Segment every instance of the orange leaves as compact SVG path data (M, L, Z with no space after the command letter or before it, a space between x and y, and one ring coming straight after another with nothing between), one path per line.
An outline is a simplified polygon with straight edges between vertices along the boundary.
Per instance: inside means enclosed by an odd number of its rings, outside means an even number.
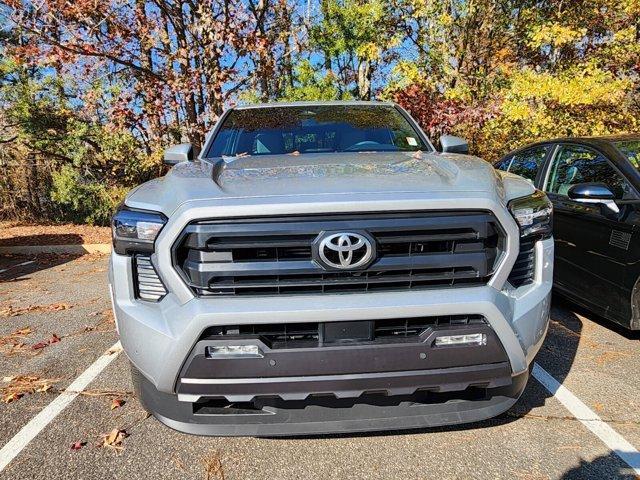
M225 476L224 470L222 462L220 455L217 451L213 451L203 458L202 461L204 467L206 480L211 480L215 479L224 480Z
M15 307L11 305L1 310L0 311L0 317L14 317L26 314L27 313L34 313L53 312L66 310L72 308L73 306L69 304L65 303L55 303L47 305L32 305L25 307Z
M17 330L6 336L0 337L0 352L4 353L5 356L13 356L19 354L24 354L31 355L39 353L38 351L50 345L61 342L61 337L54 333L47 339L28 346L25 342L26 337L33 333L30 327L27 326Z
M40 393L45 393L52 389L53 385L60 379L45 379L32 375L20 375L22 376L5 377L1 380L7 385L0 387L1 402L6 403L10 403L18 400L27 394Z
M24 339L33 332L30 327L24 327L17 330L6 336L0 337L0 350L7 356L12 356L24 350L25 346Z
M114 398L112 401L110 408L112 410L122 407L126 402L123 400L118 398Z

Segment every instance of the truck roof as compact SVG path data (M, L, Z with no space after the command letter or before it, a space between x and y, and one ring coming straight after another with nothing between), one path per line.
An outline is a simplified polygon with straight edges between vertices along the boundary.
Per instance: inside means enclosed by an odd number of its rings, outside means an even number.
M395 106L394 102L370 101L349 100L347 101L306 101L284 102L275 102L255 104L245 105L233 107L236 110L240 110L258 108L287 107L310 106L347 106L351 105L370 106Z

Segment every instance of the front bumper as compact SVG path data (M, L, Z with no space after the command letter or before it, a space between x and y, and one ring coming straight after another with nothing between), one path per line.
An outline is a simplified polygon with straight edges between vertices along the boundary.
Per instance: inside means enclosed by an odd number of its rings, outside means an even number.
M286 401L279 398L265 398L251 404L251 409L245 409L244 405L219 406L203 403L196 408L191 403L179 401L175 395L158 391L149 380L134 370L133 376L135 388L144 407L165 425L182 432L199 435L232 436L283 436L411 429L475 422L496 416L510 408L516 403L527 383L528 370L509 379L507 386L483 389L479 395L469 392L459 396L427 392L421 392L411 395L386 396L369 394L356 398L338 399L331 397L316 397L303 401ZM454 379L463 376L480 378L498 373L504 366L496 366L493 372L486 367L431 371L422 376L423 383L442 385L443 378Z
M220 435L284 435L409 428L471 422L495 416L511 407L517 400L528 378L528 367L542 344L548 323L552 281L553 239L537 242L535 283L516 289L507 286L499 290L490 285L470 288L314 296L219 298L212 299L192 298L185 302L171 292L158 304L141 302L135 299L130 258L112 253L110 268L110 282L113 292L115 316L123 347L135 368L141 372L138 382L142 403L162 421L173 428L190 433ZM278 392L278 398L268 397L260 400L264 413L229 415L196 413L194 402L205 400L215 391L205 388L179 391L181 374L186 361L203 332L210 326L264 323L331 322L465 314L484 315L504 351L504 362L449 368L427 364L408 382L395 384L383 375L383 389L388 396L376 399L360 393L378 389L373 383L351 388L364 378L361 373L343 379L343 386L333 390L351 392L326 404L327 399L311 397L305 402L294 398L325 389L317 386L308 391L294 391L287 401L286 391ZM228 400L243 401L254 394L239 389L221 393ZM461 392L449 401L433 401L423 396L440 395L444 392ZM477 398L466 399L469 390L482 386L483 393ZM405 393L417 386L430 392ZM275 387L268 395L275 394L279 387Z

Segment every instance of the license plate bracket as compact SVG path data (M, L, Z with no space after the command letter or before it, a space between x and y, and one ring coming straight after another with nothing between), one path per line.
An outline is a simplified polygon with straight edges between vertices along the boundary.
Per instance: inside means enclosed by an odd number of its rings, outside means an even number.
M368 342L374 339L374 321L346 321L344 322L328 322L319 324L319 334L320 344L323 345L350 343Z

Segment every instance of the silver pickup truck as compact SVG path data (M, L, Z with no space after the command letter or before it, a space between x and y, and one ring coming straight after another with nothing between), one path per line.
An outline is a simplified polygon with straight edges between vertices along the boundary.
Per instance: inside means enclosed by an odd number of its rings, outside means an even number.
M553 263L552 208L545 195L519 176L497 171L483 160L469 155L464 140L448 136L441 138L442 152L437 152L423 132L405 111L393 104L372 102L314 102L237 107L224 112L197 156L186 143L167 150L164 161L175 165L165 176L134 188L113 217L113 247L108 274L120 340L130 361L135 389L144 407L167 426L192 434L273 436L416 428L477 421L500 414L516 403L526 384L531 364L544 339L548 324Z

